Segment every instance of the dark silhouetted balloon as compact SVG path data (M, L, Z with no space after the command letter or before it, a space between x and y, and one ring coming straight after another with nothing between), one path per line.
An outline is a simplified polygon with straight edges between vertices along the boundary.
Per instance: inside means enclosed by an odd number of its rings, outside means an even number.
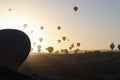
M29 37L23 32L18 30L12 29L2 29L4 30L0 30L0 65L2 65L14 70L17 70L23 62L24 62L28 55L30 51L31 47L31 45Z
M118 48L120 51L120 45L119 43Z
M79 41L77 44L78 48L80 45Z
M43 38L39 38L39 41L42 42L43 40Z
M78 8L77 6L73 6L75 7L73 8L75 12L79 9Z
M71 46L71 48L74 48L74 42Z
M31 30L31 34L32 33L35 31Z
M60 30L61 28L61 26L58 26L57 29Z
M27 24L23 24L23 27L26 28L27 28Z
M44 28L45 27L41 26L40 29L43 30Z
M69 47L69 50L73 49L71 48L73 47Z
M41 47L41 45L39 45L36 47L40 49Z
M11 11L11 8L9 8L9 11Z
M66 39L66 37L64 36L62 38L64 42Z
M62 40L58 40L58 43L62 42L60 41Z
M49 46L46 50L51 54L53 52L54 48L50 46L50 48Z
M113 50L115 46L114 43L111 43L110 46L111 49Z
M67 41L70 41L70 39L67 39Z

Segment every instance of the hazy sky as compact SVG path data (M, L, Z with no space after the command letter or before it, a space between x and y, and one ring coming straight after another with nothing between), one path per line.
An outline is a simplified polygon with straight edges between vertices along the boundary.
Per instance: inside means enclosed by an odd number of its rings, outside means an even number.
M43 49L48 46L52 46L56 49L67 48L73 43L80 42L81 44L80 49L88 50L92 50L99 49L97 50L105 49L109 49L109 46L111 42L115 43L116 47L120 42L120 35L119 37L120 31L120 0L0 0L0 28L15 28L20 29L26 32L30 37L32 41L32 47L33 45L34 47L33 42L37 42L36 48L38 44L43 45ZM59 44L57 41L58 39L62 39L62 36L66 36L71 41L63 41ZM78 10L76 13L73 9L74 6L78 6ZM43 37L44 39L42 43L39 42L39 37ZM23 29L23 24L28 24L28 25L27 29ZM57 30L57 26L61 26L62 27L60 31ZM44 26L44 30L42 31L40 30L40 26ZM31 33L30 34L31 30L35 31ZM10 7L11 11L8 11ZM75 46L74 50L77 47Z

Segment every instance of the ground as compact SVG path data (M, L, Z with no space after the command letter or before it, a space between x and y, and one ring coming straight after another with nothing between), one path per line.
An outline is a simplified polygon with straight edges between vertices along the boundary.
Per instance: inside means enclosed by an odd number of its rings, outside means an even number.
M18 71L23 73L27 73L31 72L36 74L43 75L55 78L58 80L109 80L113 78L115 78L112 80L120 80L120 53L118 52L100 52L96 51L98 52L92 52L75 54L48 54L34 55L30 55L20 68Z

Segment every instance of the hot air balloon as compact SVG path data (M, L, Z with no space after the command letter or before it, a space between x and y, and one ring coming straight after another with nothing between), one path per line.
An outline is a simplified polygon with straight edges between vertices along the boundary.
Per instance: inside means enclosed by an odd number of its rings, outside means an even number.
M78 48L80 45L80 43L77 43Z
M70 39L67 39L67 41L70 41Z
M40 49L41 47L41 45L38 45L37 48Z
M31 30L31 34L32 33L35 31Z
M60 30L61 28L61 26L58 26L57 29Z
M35 47L36 43L36 42L34 42L33 44Z
M51 54L53 52L54 48L50 46L50 47L47 48L47 51Z
M23 24L23 27L26 28L27 28L27 24Z
M73 8L75 12L79 9L78 8L77 6L73 6L75 7Z
M23 32L19 30L13 29L3 29L1 30L0 31L0 65L3 66L4 66L16 71L21 65L25 60L27 57L30 51L31 45L29 37Z
M58 43L62 42L60 41L62 40L58 40Z
M41 26L40 29L43 30L44 28L45 27Z
M69 47L69 50L73 49L71 48L73 47Z
M9 8L9 11L11 11L11 8Z
M64 36L62 38L64 42L66 39L66 37Z
M43 40L43 38L39 38L39 41L42 42Z
M74 42L71 46L72 49L74 46Z

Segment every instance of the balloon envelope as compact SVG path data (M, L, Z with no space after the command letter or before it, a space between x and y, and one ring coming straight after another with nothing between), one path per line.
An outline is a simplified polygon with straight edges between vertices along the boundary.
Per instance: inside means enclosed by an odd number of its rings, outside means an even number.
M11 8L9 8L9 11L11 11Z
M42 42L43 40L43 38L39 38L39 41Z
M23 32L18 30L12 29L2 29L4 30L0 30L0 65L1 65L5 66L14 70L17 70L19 67L24 61L27 57L30 51L31 47L31 45L29 37Z
M78 10L78 7L76 6L73 8L75 12Z
M60 41L62 40L58 40L58 43L62 42Z
M57 29L60 30L61 28L61 26L58 26Z
M66 37L64 36L62 38L64 42L66 39Z
M77 43L78 48L80 45L80 43Z
M26 28L27 28L27 24L23 24L23 27Z
M43 30L44 28L45 27L41 26L40 29Z

